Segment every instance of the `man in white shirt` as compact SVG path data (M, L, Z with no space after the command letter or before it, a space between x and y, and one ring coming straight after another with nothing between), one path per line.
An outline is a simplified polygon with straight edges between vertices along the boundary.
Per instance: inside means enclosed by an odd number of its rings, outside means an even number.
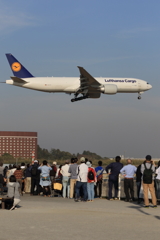
M124 189L126 197L126 200L124 201L128 202L130 201L130 197L133 202L134 200L134 183L133 178L134 180L134 174L136 173L137 169L136 167L132 165L132 163L131 159L127 159L127 165L123 167L120 171L121 174L124 175ZM129 191L130 189L130 193L129 195Z
M70 173L68 173L69 167L69 161L67 161L69 160L65 161L65 165L63 166L62 167L60 173L61 171L62 176L63 192L63 198L67 197L66 196L66 187L67 189L67 196L69 199L70 189Z
M88 171L88 167L85 163L85 159L86 158L82 157L80 159L81 164L77 167L77 175L76 190L75 188L76 193L76 197L75 201L78 202L80 201L80 189L82 186L83 192L83 201L86 202L87 200L87 181Z

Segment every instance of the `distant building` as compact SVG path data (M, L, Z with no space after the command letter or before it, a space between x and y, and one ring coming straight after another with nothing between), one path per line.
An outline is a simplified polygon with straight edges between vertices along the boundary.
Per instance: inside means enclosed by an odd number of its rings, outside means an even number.
M4 154L4 153L8 153L14 157L15 158L21 157L24 158L33 158L33 155L37 160L37 132L22 132L16 131L18 132L10 131L0 131L0 156Z

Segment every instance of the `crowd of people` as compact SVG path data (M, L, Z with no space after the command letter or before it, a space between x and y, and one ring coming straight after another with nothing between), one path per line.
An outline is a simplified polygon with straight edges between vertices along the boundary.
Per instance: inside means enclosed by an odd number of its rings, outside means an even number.
M11 165L8 167L3 168L3 163L0 163L0 185L1 195L3 195L6 186L7 191L8 201L12 200L10 207L11 210L15 209L24 193L29 194L32 196L36 195L40 195L47 197L60 196L64 198L74 199L75 202L93 202L95 198L102 198L102 191L103 175L105 171L109 175L108 182L108 200L119 200L119 192L120 176L123 176L124 180L124 186L125 200L126 202L135 201L134 184L134 177L136 176L137 191L136 196L140 204L144 199L144 207L149 208L149 198L152 199L152 207L157 207L157 199L160 199L160 160L158 163L157 169L150 155L147 155L145 161L137 167L133 166L131 160L127 158L127 165L123 166L120 156L117 156L114 161L105 168L102 167L102 161L99 161L97 167L92 167L92 162L83 157L80 158L79 163L77 158L72 158L71 161L65 161L65 164L59 166L54 161L51 167L45 159L41 165L36 159L32 164L21 163L21 166ZM113 186L114 188L114 198L113 195Z

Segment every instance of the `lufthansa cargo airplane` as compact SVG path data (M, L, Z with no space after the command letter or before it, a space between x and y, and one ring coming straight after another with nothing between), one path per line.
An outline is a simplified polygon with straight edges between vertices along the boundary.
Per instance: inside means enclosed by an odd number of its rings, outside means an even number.
M141 99L141 93L148 90L153 87L148 83L146 81L134 78L102 78L104 77L96 78L92 77L83 67L78 67L80 73L80 77L34 77L12 54L6 54L6 55L14 76L10 76L11 80L6 80L6 84L10 84L16 86L30 89L35 90L47 92L62 92L70 94L74 93L74 98L70 100L73 102L89 98L100 98L102 92L104 94L110 94L108 95L119 93L138 93L138 99Z

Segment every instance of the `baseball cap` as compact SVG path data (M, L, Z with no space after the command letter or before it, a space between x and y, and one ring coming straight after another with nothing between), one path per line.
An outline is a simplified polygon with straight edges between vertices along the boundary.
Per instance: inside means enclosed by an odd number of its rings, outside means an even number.
M85 158L83 157L81 157L80 160L81 162L85 162Z

